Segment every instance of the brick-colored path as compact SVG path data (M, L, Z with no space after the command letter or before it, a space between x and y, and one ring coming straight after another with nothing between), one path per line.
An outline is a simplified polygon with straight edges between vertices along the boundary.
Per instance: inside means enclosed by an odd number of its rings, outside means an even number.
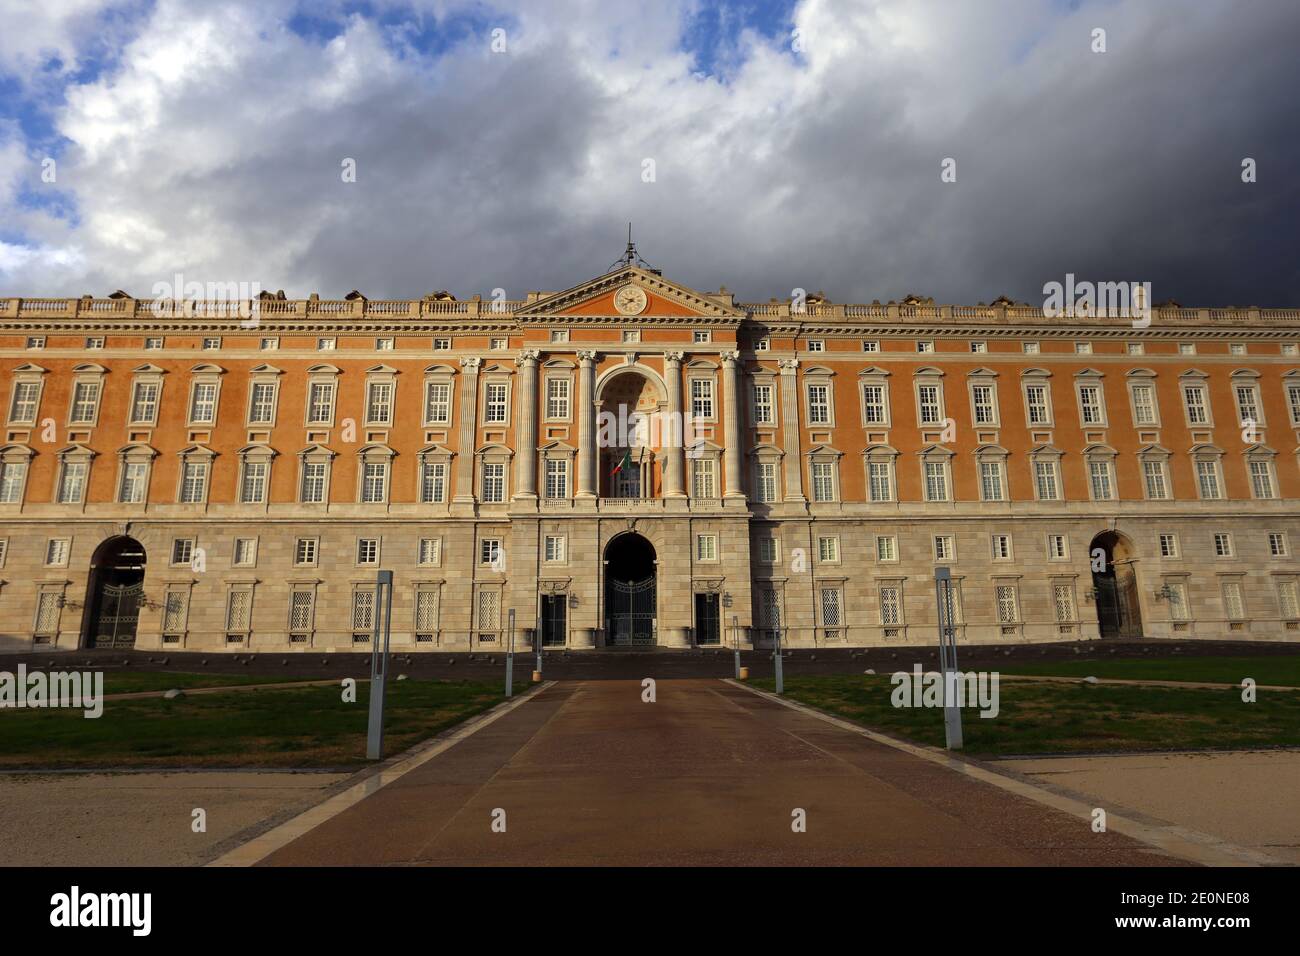
M264 864L313 865L368 864L544 864L1167 865L1178 862L1116 833L1095 834L1087 822L1036 804L716 680L660 681L657 703L643 703L638 681L558 683L482 730L272 854ZM798 807L807 812L807 833L791 832L791 812ZM506 833L491 832L493 809L506 811Z

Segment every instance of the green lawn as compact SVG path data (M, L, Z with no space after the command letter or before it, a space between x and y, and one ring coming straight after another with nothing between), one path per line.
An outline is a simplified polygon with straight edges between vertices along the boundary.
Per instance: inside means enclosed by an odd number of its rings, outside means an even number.
M1219 657L1106 658L1034 663L1008 660L1000 671L1005 674L1111 678L1230 683L1238 686L1244 677L1253 678L1257 685L1300 686L1300 654L1283 656Z
M113 694L162 691L174 688L184 689L205 687L246 686L260 684L293 682L300 679L290 675L250 675L131 670L114 671L104 671L104 694Z
M1261 693L1256 704L1243 703L1237 690L1192 689L1045 683L1001 682L997 718L980 718L976 709L963 710L964 750L974 756L1078 752L1253 748L1300 745L1300 692ZM822 710L918 743L944 746L942 709L934 708L895 708L891 702L892 685L888 675L862 676L786 677L785 696ZM753 685L773 691L772 679L759 679Z
M342 703L341 685L199 695L173 700L154 698L106 702L100 719L84 719L81 710L25 710L0 713L0 768L124 767L339 767L363 764L368 717L369 684L358 682L356 703ZM390 683L387 700L384 755L391 756L502 701L503 683L410 680ZM525 691L527 684L519 682L515 693Z

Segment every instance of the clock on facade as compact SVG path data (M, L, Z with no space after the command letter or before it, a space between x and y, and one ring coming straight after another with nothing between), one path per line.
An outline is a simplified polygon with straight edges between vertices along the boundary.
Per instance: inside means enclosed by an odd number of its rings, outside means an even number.
M648 304L648 298L646 292L638 286L628 285L618 291L615 297L615 306L622 315L637 315L644 311Z

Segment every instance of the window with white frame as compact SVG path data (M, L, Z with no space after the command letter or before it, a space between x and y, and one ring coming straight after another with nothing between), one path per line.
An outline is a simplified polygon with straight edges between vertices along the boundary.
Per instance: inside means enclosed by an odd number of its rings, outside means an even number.
M1258 388L1255 384L1236 381L1234 385L1234 393L1238 414L1239 424L1243 426L1253 423L1258 425L1263 423Z
M1213 536L1213 540L1215 556L1221 558L1231 558L1235 556L1233 537L1230 532L1216 532Z
M715 498L717 489L715 461L713 458L697 458L692 463L692 495L696 498Z
M361 503L381 503L386 501L389 465L387 461L364 461L362 466Z
M1289 556L1289 548L1286 534L1283 532L1270 532L1268 535L1269 552L1271 557L1285 557Z
M1145 425L1152 426L1159 424L1157 400L1154 383L1149 381L1133 381L1130 386L1134 424L1141 426Z
M917 388L918 416L919 423L923 425L940 424L943 420L943 410L941 386L937 383L918 383Z
M835 464L830 461L819 461L813 460L810 465L811 482L814 502L831 502L836 500L835 481Z
M896 536L888 535L876 535L876 557L878 562L894 562L898 561L898 548Z
M996 425L998 421L995 386L991 383L984 383L976 382L971 384L970 391L971 397L973 422L977 425Z
M28 469L28 461L15 458L8 460L0 460L0 503L7 504L20 503L23 499L23 495Z
M296 538L294 554L294 565L299 566L315 566L317 562L318 546L318 538Z
M971 353L981 354L988 352L987 342L982 340L973 340L969 342L969 349Z
M1237 621L1245 619L1246 615L1246 607L1241 583L1239 579L1233 578L1225 578L1222 583L1222 587L1225 615L1228 620Z
M199 380L192 384L189 418L190 424L203 424L210 425L215 423L219 385L216 380L206 381Z
M503 559L502 540L497 538L484 538L480 540L479 557L479 565L498 569L502 563Z
M825 352L825 341L821 339L809 339L806 344L808 352Z
M546 417L551 420L568 420L570 416L570 379L566 377L549 377L547 381L546 390Z
M265 337L260 340L260 350L266 351L269 350L278 350L279 346L279 339L276 337Z
M818 536L818 560L823 563L838 563L840 559L839 537L831 535Z
M159 393L161 388L161 382L138 380L134 383L130 424L156 424Z
M753 410L753 420L756 425L775 425L774 402L774 385L767 383L756 383L752 386Z
M426 457L421 464L420 487L420 499L422 503L439 503L446 501L447 477L448 463L444 460L435 460Z
M879 340L874 340L868 339L861 342L862 350L865 353L878 353L881 349Z
M916 352L919 353L933 353L935 350L935 346L933 340L918 340L915 342Z
M432 341L432 346L434 351L448 351L452 349L452 339L449 337L435 337Z
M886 425L889 421L888 386L882 382L865 382L862 386L863 408L863 424L868 426L877 425Z
M778 486L778 464L774 461L758 461L755 467L755 496L757 501L761 503L770 503L775 502L779 499Z
M56 498L56 502L62 504L81 503L84 499L90 464L88 460L82 459L72 459L65 456L61 463L59 480Z
M1243 355L1247 354L1247 347L1245 343L1229 343L1229 354L1234 355Z
M1173 533L1162 533L1158 535L1158 545L1161 558L1178 558L1180 554L1177 535Z
M1199 497L1203 500L1216 500L1222 498L1219 465L1218 459L1203 459L1195 461Z
M769 536L765 536L757 539L757 549L759 561L765 564L776 564L779 560L779 543L777 538Z
M936 460L930 459L923 462L925 499L928 502L940 502L949 500L948 464L947 460Z
M869 452L867 460L868 482L868 497L871 502L888 502L894 500L894 459L892 455Z
M714 416L714 397L713 380L709 378L696 377L690 379L691 401L692 416L697 419L712 420Z
M993 534L991 537L991 555L993 559L999 561L1012 560L1013 556L1012 547L1012 540L1010 534Z
M1032 426L1044 426L1052 424L1052 413L1049 386L1046 381L1027 381L1024 385L1024 394L1026 406L1026 415L1027 423Z
M1038 354L1040 351L1040 344L1036 341L1024 341L1022 344L1022 354Z
M1092 343L1087 341L1076 341L1074 344L1074 348L1075 354L1083 355L1092 354Z
M1081 420L1083 425L1104 425L1106 421L1102 385L1098 382L1082 382L1077 385Z
M548 535L544 538L544 561L548 563L563 563L566 559L566 537L562 535Z
M1004 468L1001 460L986 459L978 462L979 469L981 500L993 502L1005 500Z
M240 537L233 540L231 563L233 567L253 567L256 562L256 554L257 538Z
M445 425L450 423L452 392L452 384L448 381L426 381L425 386L425 424L432 425Z
M717 536L713 534L698 534L696 537L696 559L699 561L716 561L718 556L717 549Z
M179 498L181 503L200 503L205 502L209 469L209 462L205 460L193 460L187 459L183 462Z
M390 381L369 381L367 387L366 422L370 425L390 425L393 421L393 403L394 383Z
M508 418L508 384L503 382L489 382L485 385L484 392L485 403L484 408L484 424L504 424Z
M1169 487L1167 475L1166 464L1163 459L1147 458L1141 462L1145 495L1148 500L1169 500Z
M242 504L260 504L266 502L270 467L269 461L245 458L242 464L239 499Z
M1205 385L1198 383L1184 383L1182 389L1187 420L1190 425L1210 425L1209 407L1207 402Z
M635 343L641 340L640 330L628 329L622 330L621 341L624 343Z
M1056 623L1071 623L1077 621L1077 613L1074 595L1074 586L1069 583L1058 582L1053 584L1053 606Z
M336 383L331 380L318 380L309 381L308 392L307 424L320 424L327 425L332 423L334 415L334 402Z
M820 595L821 623L824 629L823 633L826 640L834 641L842 640L843 613L843 598L842 589L835 587L823 587L819 589Z
M417 552L417 563L421 566L437 566L441 564L441 538L424 537L419 540Z
M202 350L220 350L222 346L222 339L219 337L205 337L202 341Z
M1045 501L1055 501L1060 499L1059 467L1058 462L1055 458L1037 458L1033 462L1035 492L1036 500Z
M1144 354L1144 344L1140 342L1128 342L1126 345L1126 354L1135 356Z
M394 338L389 337L384 337L375 339L375 350L386 351L393 350L395 346Z
M505 501L505 462L484 462L482 468L482 501L486 503L499 503Z
M1187 621L1191 619L1191 612L1186 583L1178 581L1167 581L1166 586L1170 589L1168 598L1170 619L1174 621Z
M193 562L195 547L195 539L189 538L174 538L172 544L170 564L174 566L189 566Z
M551 343L564 343L570 340L569 329L553 329L549 331Z
M1300 380L1292 380L1287 383L1286 392L1289 412L1292 425L1300 425Z
M365 537L357 539L356 554L356 565L375 565L379 563L380 543L378 538Z
M569 460L561 458L546 458L545 463L545 498L553 500L569 498Z
M265 425L274 423L275 419L277 388L277 384L273 381L255 381L251 384L248 420L249 425Z
M1196 347L1195 343L1184 342L1178 344L1178 353L1185 356L1194 355L1196 354Z
M1295 580L1282 580L1277 583L1279 609L1281 617L1288 620L1294 620L1300 617L1300 588Z
M336 340L332 337L318 337L316 347L318 351L331 351L336 349Z
M1068 538L1065 534L1054 533L1047 535L1047 551L1049 560L1060 561L1069 560L1069 549Z
M1007 584L995 585L995 593L997 620L999 624L1006 625L1018 623L1019 619L1018 594L1018 586Z
M300 501L304 503L325 503L328 486L329 459L319 458L303 458L301 466L301 478Z
M935 535L933 538L933 553L935 561L950 561L955 559L955 550L954 537L951 535Z
M100 382L89 380L77 380L74 385L69 417L69 424L92 424L96 421L100 391Z
M52 538L47 540L44 565L48 567L64 567L69 563L71 539L61 538Z
M887 627L898 626L902 624L902 605L901 588L896 585L884 585L879 588L879 620L881 625Z
M294 585L290 595L289 629L291 634L290 643L304 643L314 628L314 607L315 589L309 585Z
M1088 460L1089 487L1092 500L1097 501L1105 501L1114 500L1115 494L1113 464L1110 459L1095 459Z
M1277 497L1272 462L1266 458L1256 457L1248 460L1248 466L1252 492L1253 497L1257 499L1272 499Z

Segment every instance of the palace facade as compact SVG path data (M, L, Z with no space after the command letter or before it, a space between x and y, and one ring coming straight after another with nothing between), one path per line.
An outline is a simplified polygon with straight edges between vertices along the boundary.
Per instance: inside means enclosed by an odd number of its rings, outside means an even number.
M0 451L0 651L118 647L276 652L368 649L376 617L376 572L393 571L392 646L408 650L501 650L512 619L523 647L532 628L546 647L769 645L779 630L787 647L917 644L936 640L935 567L948 566L956 585L959 640L1002 643L1132 636L1294 641L1300 634L1300 510L1300 310L1153 308L1148 323L1109 317L1044 318L1043 309L1000 299L987 306L941 306L916 297L885 304L835 305L822 296L752 305L675 284L631 255L607 273L566 291L507 301L434 294L418 300L260 298L234 316L196 301L163 308L120 292L104 299L0 298L0 399L6 432Z

